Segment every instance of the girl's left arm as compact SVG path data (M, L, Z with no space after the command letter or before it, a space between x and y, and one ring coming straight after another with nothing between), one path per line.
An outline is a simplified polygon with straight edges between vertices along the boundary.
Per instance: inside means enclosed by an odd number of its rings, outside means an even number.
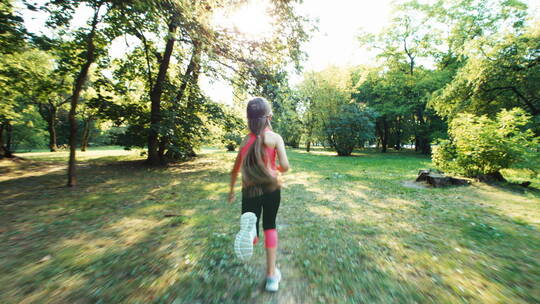
M234 193L234 189L238 176L242 162L241 151L243 147L246 144L247 140L247 136L243 141L238 149L239 149L233 168L231 172L230 188L229 189L228 202L231 203L235 198Z

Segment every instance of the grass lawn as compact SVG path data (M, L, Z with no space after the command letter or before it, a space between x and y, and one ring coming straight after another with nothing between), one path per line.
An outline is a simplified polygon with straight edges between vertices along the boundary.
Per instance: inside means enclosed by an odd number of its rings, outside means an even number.
M540 303L540 191L533 188L488 185L476 183L467 187L435 189L405 187L404 182L414 180L419 169L431 167L429 159L410 153L356 153L354 157L338 157L321 150L309 154L299 150L289 151L292 171L286 175L278 221L280 241L278 264L284 276L279 293L271 294L263 292L265 259L261 241L255 250L256 257L245 265L233 257L232 242L238 227L240 198L232 205L225 204L229 172L235 154L213 149L206 149L193 161L157 169L142 166L140 152L115 149L80 152L79 186L73 189L65 188L65 153L21 153L28 161L0 161L0 303L383 303ZM540 181L535 179L532 186L540 189Z

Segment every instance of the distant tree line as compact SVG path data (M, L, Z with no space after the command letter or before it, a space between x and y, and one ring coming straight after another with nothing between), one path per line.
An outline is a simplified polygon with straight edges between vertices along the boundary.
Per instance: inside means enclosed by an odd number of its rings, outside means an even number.
M237 148L245 131L244 105L249 96L261 95L272 102L274 114L272 125L289 146L310 151L315 144L329 147L342 156L351 155L356 148L375 147L383 152L411 147L419 153L431 155L437 168L469 176L485 175L498 176L503 168L519 167L537 171L539 162L540 104L540 21L527 15L527 6L519 0L445 0L430 2L412 0L396 2L390 25L379 33L363 33L358 36L359 47L370 49L376 56L371 65L351 67L329 67L321 71L304 71L302 81L295 86L289 83L290 66L301 71L302 44L309 39L312 23L296 11L296 1L269 1L275 22L272 35L254 40L236 31L213 24L212 17L216 12L245 5L247 0L210 0L122 1L114 0L44 1L40 3L3 0L0 5L0 97L0 157L11 157L16 147L48 146L54 152L60 146L70 148L68 186L76 185L76 147L84 151L92 143L144 148L149 166L192 158L203 143L222 144L232 151ZM202 74L209 79L226 79L234 87L234 105L226 106L212 102L200 89L199 83ZM34 11L47 15L47 35L29 33L24 26L24 11ZM112 41L123 39L129 46L123 57L112 58L109 51ZM72 25L81 10L86 12L86 24L78 28Z

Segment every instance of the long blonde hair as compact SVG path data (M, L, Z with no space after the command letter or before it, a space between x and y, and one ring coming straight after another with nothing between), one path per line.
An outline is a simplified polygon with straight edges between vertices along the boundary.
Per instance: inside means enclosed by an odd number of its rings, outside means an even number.
M270 118L272 115L270 104L263 97L257 97L252 99L248 102L247 109L248 128L256 137L254 143L250 146L248 151L243 160L242 169L242 175L244 183L244 189L249 197L259 196L266 192L277 189L278 185L278 181L270 172L268 168L270 159L265 153L264 145L265 133L266 128L271 129Z

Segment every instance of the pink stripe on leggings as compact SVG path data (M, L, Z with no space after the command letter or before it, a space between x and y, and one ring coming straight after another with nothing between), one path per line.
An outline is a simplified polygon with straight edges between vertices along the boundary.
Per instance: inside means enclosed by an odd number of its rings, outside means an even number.
M275 229L266 229L268 230L264 230L265 240L265 247L268 248L276 248L278 243L278 237L277 230Z

